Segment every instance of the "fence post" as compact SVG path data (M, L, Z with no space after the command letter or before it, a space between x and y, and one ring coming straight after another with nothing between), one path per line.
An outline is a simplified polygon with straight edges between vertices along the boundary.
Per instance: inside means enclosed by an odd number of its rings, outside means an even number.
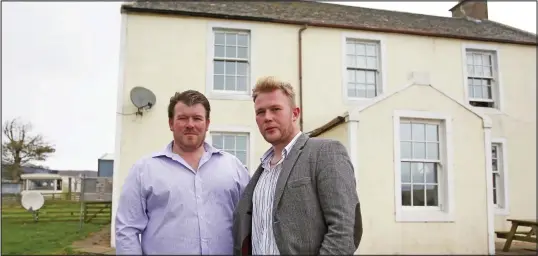
M80 230L82 230L82 226L84 221L85 214L84 195L84 187L85 179L85 175L82 175L81 178L81 186L79 199L80 201Z
M72 193L71 195L72 191L71 185L72 183L72 177L69 177L68 180L68 192L67 194L68 200L72 200Z

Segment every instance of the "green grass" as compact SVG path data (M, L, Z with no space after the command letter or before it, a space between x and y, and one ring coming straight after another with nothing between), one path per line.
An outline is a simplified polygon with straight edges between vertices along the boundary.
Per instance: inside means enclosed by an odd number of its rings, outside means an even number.
M81 231L80 228L80 203L71 201L46 201L44 205L39 211L39 221L34 223L32 214L21 207L20 204L2 204L2 255L11 255L60 254L82 254L71 249L71 244L76 241L81 240L88 236L89 234L100 230L110 222L110 210L101 213L89 223L83 223ZM90 209L88 215L91 215L98 210L94 209Z
M75 253L71 247L73 242L83 239L93 232L96 232L105 226L103 224L87 223L83 224L82 230L79 230L79 223L75 222L43 222L13 223L8 220L2 219L2 255L17 255L56 254L70 254Z

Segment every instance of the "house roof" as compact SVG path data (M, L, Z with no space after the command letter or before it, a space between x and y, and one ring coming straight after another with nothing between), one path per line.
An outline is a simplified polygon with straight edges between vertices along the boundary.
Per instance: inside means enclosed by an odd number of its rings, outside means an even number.
M536 34L531 33L489 20L474 20L467 18L453 18L367 8L309 1L295 1L273 2L250 1L242 2L199 0L201 1L139 1L122 4L122 12L141 12L232 19L292 24L349 29L419 35L425 36L455 38L461 39L532 45L537 45Z
M99 160L114 160L114 155L111 153L107 153L103 154L100 158L99 156Z

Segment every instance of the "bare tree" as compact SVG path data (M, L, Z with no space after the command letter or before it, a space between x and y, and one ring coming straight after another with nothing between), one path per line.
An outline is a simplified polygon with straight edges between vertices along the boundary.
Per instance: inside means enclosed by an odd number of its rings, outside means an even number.
M19 181L22 170L22 166L36 166L35 162L46 160L55 150L54 146L44 141L43 136L39 134L35 135L31 135L32 125L29 123L24 123L17 119L13 119L5 122L2 128L3 134L5 137L2 142L2 175L6 174L9 175L12 180Z

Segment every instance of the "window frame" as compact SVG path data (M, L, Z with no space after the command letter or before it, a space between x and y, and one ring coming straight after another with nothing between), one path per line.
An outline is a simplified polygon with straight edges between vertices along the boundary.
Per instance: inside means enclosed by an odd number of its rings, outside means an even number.
M345 103L356 105L365 105L386 94L386 55L386 41L385 37L377 34L355 32L357 33L342 33L342 51L341 55L342 59L342 96ZM378 81L376 88L377 95L371 98L353 97L348 97L348 86L349 78L348 80L347 51L347 44L348 40L351 40L368 43L377 43L377 73L376 78Z
M395 218L397 222L454 222L454 210L455 206L454 199L452 160L453 155L452 136L452 126L451 117L442 114L424 111L404 110L396 110L393 115L394 135L394 153L395 209ZM421 123L432 123L439 124L438 134L439 138L439 152L440 166L438 166L438 184L439 206L428 207L402 206L402 197L401 167L400 140L400 122L403 120L417 120Z
M253 51L253 31L254 26L251 24L232 22L210 22L207 29L206 64L206 96L210 99L241 100L251 100L251 91L253 84L253 72L255 51ZM214 61L217 57L214 56L215 44L214 46L215 34L216 31L241 32L248 33L249 37L248 54L248 67L246 83L247 87L245 92L237 91L214 90ZM218 59L224 59L219 57Z
M499 151L497 157L501 159L500 163L499 168L500 169L499 174L501 182L501 191L497 190L497 199L500 200L500 204L496 204L493 202L495 214L498 215L509 215L509 204L508 173L507 150L507 146L506 139L502 138L493 138L491 141L491 145L492 149L496 144L500 149L500 154ZM492 175L494 174L493 167L492 169Z
M253 136L253 129L247 126L223 125L210 125L210 126L206 134L205 142L212 145L212 133L219 133L242 134L246 134L248 142L247 143L247 165L246 165L248 169L250 174L254 173L257 166L255 165L256 161L254 152L255 150L255 142L254 144L255 139Z
M480 44L462 44L462 60L463 82L465 102L466 105L471 107L476 110L480 110L484 112L503 112L503 92L500 65L500 53L498 48L490 45ZM467 66L467 53L487 53L491 55L492 73L491 79L492 83L491 87L492 99L490 100L479 98L471 98L469 94L469 85L468 80L470 75ZM471 101L476 102L493 102L494 106L492 107L483 107L471 105Z

